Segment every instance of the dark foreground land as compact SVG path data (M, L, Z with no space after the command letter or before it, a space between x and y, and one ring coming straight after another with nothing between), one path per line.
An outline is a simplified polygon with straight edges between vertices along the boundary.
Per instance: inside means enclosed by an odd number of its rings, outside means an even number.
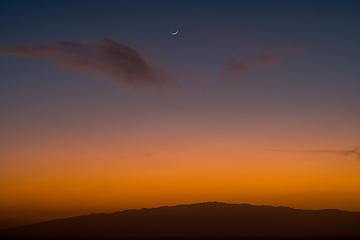
M0 238L5 239L133 239L177 239L226 239L259 240L265 239L269 240L276 239L360 239L360 213L335 210L298 210L285 207L257 206L246 204L229 204L213 202L206 203L136 210L129 210L108 214L101 213L43 222L0 231Z
M315 240L356 240L360 239L360 237L352 236L353 237L337 236L306 236L308 237L302 236L303 237L295 236L250 236L128 236L106 237L28 237L21 237L8 236L0 239L19 240L310 240L308 239Z

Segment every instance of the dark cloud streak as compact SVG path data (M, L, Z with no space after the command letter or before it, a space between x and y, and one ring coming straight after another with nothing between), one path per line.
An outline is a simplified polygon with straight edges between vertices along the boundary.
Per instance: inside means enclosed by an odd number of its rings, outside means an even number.
M20 57L41 58L47 60L56 65L65 66L74 70L89 73L112 80L133 88L151 88L162 89L175 87L180 89L180 84L162 69L153 66L146 61L145 56L130 47L126 46L108 38L105 38L99 42L81 43L63 41L56 44L47 46L19 47L0 49L0 55L16 56Z
M276 150L272 149L267 151L279 152L283 152L300 153L325 153L338 155L345 156L353 155L353 154L357 155L357 160L360 160L360 147L355 147L354 149L346 150Z

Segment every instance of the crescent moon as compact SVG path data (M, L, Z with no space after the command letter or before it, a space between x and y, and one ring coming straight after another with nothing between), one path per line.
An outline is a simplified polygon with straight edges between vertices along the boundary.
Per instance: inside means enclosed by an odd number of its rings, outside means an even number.
M179 32L177 31L170 34L175 35Z

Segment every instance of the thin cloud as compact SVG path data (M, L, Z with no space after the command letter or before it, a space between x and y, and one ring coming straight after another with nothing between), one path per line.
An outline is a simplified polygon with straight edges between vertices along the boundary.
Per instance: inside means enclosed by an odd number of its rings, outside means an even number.
M351 155L355 155L357 156L357 160L360 160L360 147L355 147L355 148L347 150L299 150L301 151L293 150L276 150L272 149L267 151L280 152L284 152L301 153L326 153L336 155L347 156Z
M85 72L109 79L113 81L122 83L128 87L137 88L154 88L158 89L171 88L175 87L180 88L180 84L173 78L163 70L150 64L146 61L145 56L130 47L126 46L108 38L105 38L99 42L83 43L79 43L63 41L56 44L47 46L19 47L0 49L0 55L16 56L20 57L41 58L49 61L54 64L67 67L78 71Z
M231 57L227 57L225 66L222 67L222 72L224 77L228 77L233 76L243 77L245 73L251 72L261 68L266 67L272 66L280 63L286 58L290 56L297 55L301 54L303 51L300 47L289 44L286 48L279 51L270 51L261 48L257 49L256 53L251 56L250 60L246 61L241 61Z

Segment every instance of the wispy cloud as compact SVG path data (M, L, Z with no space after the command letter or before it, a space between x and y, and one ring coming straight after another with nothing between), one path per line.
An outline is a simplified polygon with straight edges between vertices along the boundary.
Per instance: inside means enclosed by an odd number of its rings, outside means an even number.
M300 153L315 153L313 154L320 153L325 153L337 155L346 156L352 155L356 155L358 160L360 160L360 147L355 147L355 148L347 150L278 150L272 149L267 151L281 152L285 152Z
M271 51L261 48L257 49L255 53L250 56L250 60L244 61L238 60L232 57L228 57L226 60L226 64L222 68L222 73L224 77L228 77L233 76L243 77L245 73L251 72L264 67L271 66L278 64L288 57L294 55L299 55L304 51L300 47L289 44L286 48L276 51Z
M108 38L104 38L103 40L96 42L82 43L78 43L66 41L59 42L53 45L47 45L27 47L17 47L0 49L0 55L16 56L21 57L38 58L42 58L49 61L54 64L67 67L78 71L90 73L102 77L124 84L128 87L137 88L155 88L161 90L165 88L180 88L180 84L172 77L163 70L148 63L144 55L141 54L132 48L119 43Z

